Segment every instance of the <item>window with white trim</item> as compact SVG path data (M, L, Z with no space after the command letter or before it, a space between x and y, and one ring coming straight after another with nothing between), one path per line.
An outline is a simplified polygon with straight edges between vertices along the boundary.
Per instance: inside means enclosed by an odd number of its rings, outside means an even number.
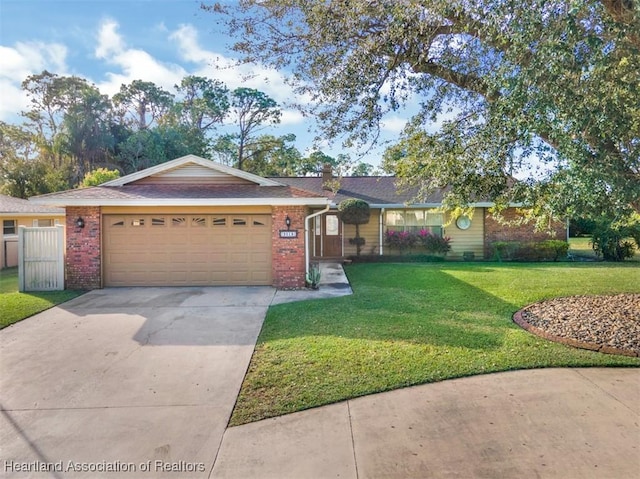
M16 234L16 220L3 220L3 234L5 235L9 235Z
M443 233L444 215L436 210L422 209L405 209L401 210L385 210L385 224L387 229L391 229L397 231L408 231L416 233L423 229L434 235L442 237Z

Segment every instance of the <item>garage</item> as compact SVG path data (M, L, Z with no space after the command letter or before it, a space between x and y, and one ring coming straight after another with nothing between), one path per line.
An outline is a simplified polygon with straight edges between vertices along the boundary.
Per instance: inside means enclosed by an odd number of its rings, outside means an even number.
M241 285L270 285L272 281L272 240L271 215L259 214L173 214L103 215L103 250L104 286L158 286Z
M305 286L308 258L306 226L307 217L312 210L328 208L330 201L326 196L191 155L187 155L104 183L98 186L74 189L33 198L35 203L65 208L66 242L65 271L65 287L69 289L93 289L123 286L184 286L267 285L282 289L297 289Z

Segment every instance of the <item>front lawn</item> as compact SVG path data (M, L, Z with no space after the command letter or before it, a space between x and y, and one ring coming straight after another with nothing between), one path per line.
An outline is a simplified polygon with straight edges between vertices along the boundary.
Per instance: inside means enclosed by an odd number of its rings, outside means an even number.
M8 269L0 270L0 329L61 303L69 300L81 294L81 291L76 291L66 290L62 291L22 293L18 292L18 268L10 268Z
M580 294L607 294L625 292L640 292L640 266L636 263L619 264L601 263L506 264L488 263L434 263L430 264L355 264L345 268L354 291L354 296L279 305L270 308L231 420L232 426L372 393L418 384L483 373L527 368L581 366L640 366L640 359L610 355L572 348L543 340L523 330L512 322L512 314L525 305L547 298Z

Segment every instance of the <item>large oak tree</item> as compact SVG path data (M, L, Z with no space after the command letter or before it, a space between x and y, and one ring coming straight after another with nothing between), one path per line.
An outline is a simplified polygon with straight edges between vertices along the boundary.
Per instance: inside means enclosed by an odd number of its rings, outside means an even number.
M453 205L467 204L475 198L488 196L502 204L513 201L528 204L539 218L550 215L622 215L640 211L640 13L639 0L351 0L320 2L312 0L244 0L235 8L217 4L204 7L223 16L244 60L290 70L296 90L313 98L308 108L317 115L326 136L337 137L346 133L350 142L365 142L375 139L384 115L405 105L419 109L394 148L387 152L385 166L405 179L429 189L447 185L454 187L446 200ZM534 165L543 165L546 177L531 171ZM510 181L513 175L525 181ZM432 126L439 119L439 129Z

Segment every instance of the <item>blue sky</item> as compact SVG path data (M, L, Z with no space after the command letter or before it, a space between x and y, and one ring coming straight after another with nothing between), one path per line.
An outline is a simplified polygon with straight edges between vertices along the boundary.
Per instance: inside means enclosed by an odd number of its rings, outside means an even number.
M307 132L314 124L298 112L286 106L293 93L285 83L286 74L259 66L233 68L233 54L229 49L231 40L224 36L213 15L200 9L200 0L0 0L0 120L19 123L18 113L29 105L19 85L28 75L38 73L45 69L61 75L74 75L86 78L97 85L103 93L113 95L123 84L138 79L152 81L170 91L186 75L193 74L220 79L231 89L241 85L264 91L281 104L283 111L282 124L263 132L278 135L296 133L298 140L295 145L304 153L311 148L313 135ZM388 138L397 136L405 121L399 116L386 119L382 134ZM357 152L344 150L336 143L319 145L322 150L332 156L345 151L354 157ZM379 163L380 149L365 156L362 160L375 165Z

